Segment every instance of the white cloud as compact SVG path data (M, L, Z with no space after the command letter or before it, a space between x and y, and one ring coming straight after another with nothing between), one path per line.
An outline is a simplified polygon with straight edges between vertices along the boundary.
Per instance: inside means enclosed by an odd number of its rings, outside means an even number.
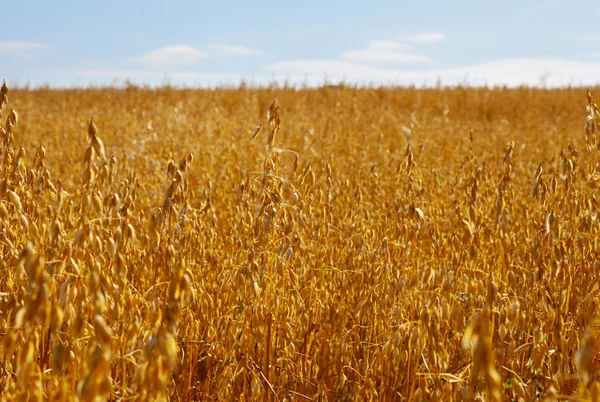
M342 57L344 60L353 61L375 63L382 62L405 63L423 63L431 60L427 57L410 53L385 51L381 51L366 49L362 50L343 52Z
M142 55L138 60L144 63L167 65L189 64L194 62L201 57L207 56L207 53L201 51L191 46L183 45L176 45L174 46L170 46L157 49Z
M59 69L37 70L32 71L35 75L35 80L31 85L46 85L50 81L53 87L61 87L112 86L118 87L130 83L141 85L160 86L166 83L177 86L211 88L222 86L238 86L244 79L252 85L267 85L272 77L266 74L251 76L245 76L241 74L210 72L189 72L175 71L175 72L115 69L91 69Z
M585 57L591 59L600 59L600 52L588 52L584 54Z
M443 74L449 81L459 79L460 75L469 82L478 85L499 85L516 86L523 85L556 87L572 85L576 86L585 85L598 85L600 81L600 63L571 61L562 59L525 58L521 59L508 59L498 60L471 66L461 69L442 70L440 74L444 81Z
M0 41L0 53L20 53L31 50L35 50L48 49L49 46L42 44L31 42L22 42L14 41L16 42L6 41Z
M144 63L160 65L179 65L192 64L201 58L212 57L235 56L246 56L260 54L260 51L241 46L237 46L222 44L209 44L199 49L188 45L178 45L165 47L154 50L143 55L137 60Z
M600 41L600 33L596 33L598 34L592 34L584 35L580 37L581 40L590 41Z
M384 79L392 79L398 76L398 70L380 68L367 66L362 64L344 61L328 60L297 60L291 61L275 63L266 67L269 71L283 75L293 75L298 77L305 76L309 78L316 75L321 80L326 74L328 79L353 81L371 77L378 77Z
M342 54L342 59L349 61L374 63L383 62L406 63L419 63L428 62L429 58L419 55L400 51L408 48L408 46L404 44L392 41L373 41L369 43L367 48L353 51L348 51Z
M316 84L322 83L325 75L331 83L343 82L361 84L381 84L434 86L439 82L448 86L461 85L484 86L508 86L513 87L522 85L556 87L571 85L579 86L600 84L600 62L582 62L552 59L504 59L461 67L441 69L411 70L372 67L357 63L337 61L293 61L271 64L265 68L274 73L277 80L297 79L299 83L306 81Z
M135 70L107 69L52 69L48 70L36 70L37 73L48 75L60 75L86 77L106 78L117 79L140 78L163 78L167 77L196 79L211 78L225 78L225 79L233 77L234 75L219 73L176 72L151 71Z
M369 42L368 47L369 49L378 50L385 50L392 51L405 50L409 48L409 46L405 44L394 41L382 40L377 41L373 41Z
M247 56L261 54L260 50L251 49L243 46L239 46L223 44L210 44L203 47L205 49L213 55L216 56Z
M534 86L557 87L570 85L577 86L592 86L600 84L600 61L577 61L550 59L532 59L504 59L452 68L410 69L384 68L354 62L334 60L299 60L276 63L264 67L265 72L254 75L239 73L227 73L171 72L157 71L92 69L72 70L44 70L32 71L40 84L51 82L66 86L81 83L97 85L119 85L129 81L137 84L158 86L166 82L176 85L202 87L208 87L237 85L244 79L252 85L268 85L274 81L282 84L319 86L326 82L331 84L344 83L360 85L411 85L431 87L440 83L445 86L465 85L476 86L506 86L513 87L523 85Z
M402 41L412 42L419 43L431 43L440 42L445 40L445 35L440 33L432 32L427 32L411 35L400 36L399 39Z

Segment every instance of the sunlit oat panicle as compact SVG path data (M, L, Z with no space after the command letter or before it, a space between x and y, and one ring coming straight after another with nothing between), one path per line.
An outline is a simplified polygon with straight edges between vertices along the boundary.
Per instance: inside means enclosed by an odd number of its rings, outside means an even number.
M259 135L262 130L262 124L258 124L260 125L256 126L252 133L252 137L250 138L254 139Z
M5 80L3 80L3 84L1 88L0 89L0 109L1 109L6 105L8 104L8 88Z

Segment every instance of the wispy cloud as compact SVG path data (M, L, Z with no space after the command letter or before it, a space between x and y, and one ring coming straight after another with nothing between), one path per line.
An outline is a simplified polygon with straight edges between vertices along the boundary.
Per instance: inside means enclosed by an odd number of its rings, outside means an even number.
M49 46L42 44L31 42L9 41L0 41L0 53L21 53L32 50L39 50L51 48Z
M355 50L345 52L341 55L342 59L349 61L374 63L383 62L406 63L419 63L428 62L430 59L424 56L401 51L408 48L408 46L399 42L389 41L373 41L368 44L366 49Z
M446 39L444 34L435 32L426 32L410 35L404 35L397 38L401 41L419 43L434 43L443 41Z
M182 65L191 64L202 58L213 57L236 56L247 56L260 54L260 51L241 46L222 44L210 44L198 48L187 45L178 45L165 47L156 49L141 56L138 61L149 64L164 65Z
M142 55L139 59L140 62L151 64L172 65L190 64L202 57L207 56L207 53L201 51L191 46L183 45L177 45L160 48Z

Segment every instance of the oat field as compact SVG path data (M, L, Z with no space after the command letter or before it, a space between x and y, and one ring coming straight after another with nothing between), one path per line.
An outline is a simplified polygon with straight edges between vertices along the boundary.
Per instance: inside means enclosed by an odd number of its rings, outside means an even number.
M4 88L1 93L0 168L0 387L2 400L344 401L349 400L404 401L600 400L599 344L600 242L600 114L592 96L600 96L600 88L540 89L359 89L350 87L189 90L140 88L68 90Z

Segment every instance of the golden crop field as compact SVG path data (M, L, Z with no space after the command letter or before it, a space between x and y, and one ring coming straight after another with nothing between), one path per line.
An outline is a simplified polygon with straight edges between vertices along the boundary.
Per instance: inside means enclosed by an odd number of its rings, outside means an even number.
M600 96L600 89L501 89L362 89L340 86L315 89L270 88L256 89L241 87L236 89L190 90L136 88L69 90L3 88L0 139L0 387L2 400L341 401L350 400L404 401L600 399L598 344L600 276L599 208L600 204L600 114L591 96Z

